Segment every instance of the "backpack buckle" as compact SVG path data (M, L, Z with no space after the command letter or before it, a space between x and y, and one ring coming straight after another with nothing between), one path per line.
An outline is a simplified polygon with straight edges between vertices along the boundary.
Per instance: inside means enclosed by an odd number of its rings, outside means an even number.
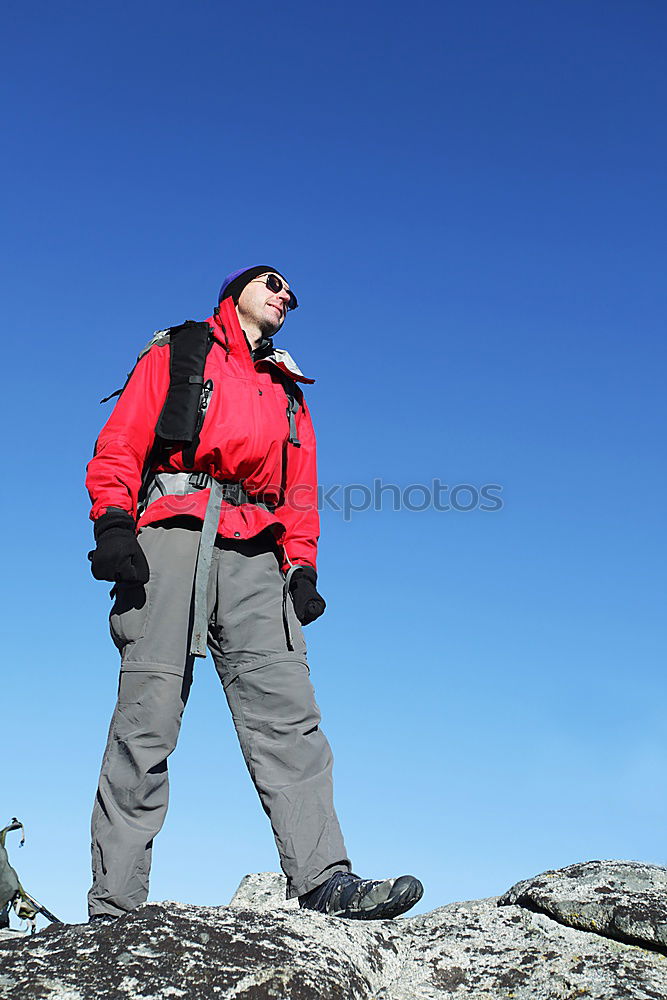
M211 477L208 473L201 471L192 473L188 477L189 484L196 490L204 489L209 487L211 483Z
M247 501L247 496L241 482L235 481L223 481L222 485L223 489L223 500L234 506L238 506Z

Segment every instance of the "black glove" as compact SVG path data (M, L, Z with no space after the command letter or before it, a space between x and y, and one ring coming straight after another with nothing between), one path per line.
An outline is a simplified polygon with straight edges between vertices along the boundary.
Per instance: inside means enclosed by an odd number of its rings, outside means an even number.
M130 514L118 508L110 508L94 524L95 549L88 553L93 576L99 580L144 584L148 582L150 573L148 563L135 534L135 523Z
M322 615L326 607L326 603L316 589L317 575L315 569L309 566L300 566L296 572L290 577L289 589L292 596L296 616L302 625L307 625Z

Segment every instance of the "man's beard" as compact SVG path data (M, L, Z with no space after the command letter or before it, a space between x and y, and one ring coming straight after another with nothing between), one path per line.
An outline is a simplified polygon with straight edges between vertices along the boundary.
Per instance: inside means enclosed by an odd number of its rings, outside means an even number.
M269 319L263 317L258 323L258 328L264 337L272 337L281 328Z

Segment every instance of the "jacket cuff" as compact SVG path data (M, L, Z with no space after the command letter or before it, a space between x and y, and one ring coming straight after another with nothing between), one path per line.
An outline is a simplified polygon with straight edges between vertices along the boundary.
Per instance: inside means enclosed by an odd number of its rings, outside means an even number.
M136 526L135 520L132 515L120 508L110 507L94 522L94 536L96 543L100 536L110 529L119 529L130 530L134 533Z
M317 572L313 567L307 564L293 564L290 571L290 582L294 576L303 576L310 580L314 587L317 583Z

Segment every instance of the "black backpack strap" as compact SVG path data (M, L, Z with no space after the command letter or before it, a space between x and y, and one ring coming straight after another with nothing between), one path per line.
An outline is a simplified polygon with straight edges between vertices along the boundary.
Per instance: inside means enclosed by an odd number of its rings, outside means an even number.
M206 410L213 388L213 383L210 379L204 382L204 373L206 358L213 342L213 334L209 324L202 322L187 321L181 325L157 332L139 356L139 360L153 346L168 343L170 348L170 380L167 395L155 429L155 441L144 466L139 502L143 500L154 468L176 444L182 446L184 466L192 467Z
M206 358L213 342L213 331L206 322L185 321L182 325L157 331L138 355L137 363L155 346L170 346L170 379L166 397L155 428L155 440L144 465L139 501L144 495L154 467L175 444L183 448L183 459L186 467L193 465L201 428L213 387L213 381L203 382ZM105 402L122 394L136 368L136 364L129 373L123 387L100 402Z
M212 342L212 330L208 324L188 321L180 326L170 328L170 381L166 400L156 426L156 435L166 442L181 442L192 444L196 435L200 404L204 382L204 371L207 354Z

